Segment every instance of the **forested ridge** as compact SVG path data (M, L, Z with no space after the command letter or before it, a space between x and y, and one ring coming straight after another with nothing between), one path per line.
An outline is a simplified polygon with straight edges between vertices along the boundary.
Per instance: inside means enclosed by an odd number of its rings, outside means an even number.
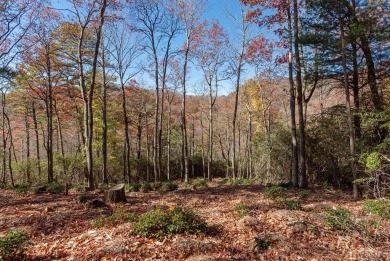
M390 59L389 1L255 0L228 1L225 18L206 19L204 14L211 4L204 0L97 0L79 1L1 0L0 5L0 73L1 106L0 127L0 208L0 259L62 260L110 260L116 258L127 260L201 260L348 259L386 260L390 258L390 203L389 199L390 181Z

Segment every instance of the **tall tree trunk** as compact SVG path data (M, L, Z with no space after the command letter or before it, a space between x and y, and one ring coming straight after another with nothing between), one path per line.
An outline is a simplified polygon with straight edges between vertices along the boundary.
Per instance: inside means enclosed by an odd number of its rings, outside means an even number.
M346 41L344 33L344 25L341 17L339 18L340 26L340 35L342 43L341 49L342 55L342 61L344 81L344 85L346 100L346 111L348 123L349 130L350 160L350 164L352 175L353 181L357 180L357 175L355 167L355 141L354 132L353 119L351 109L350 98L348 78L347 60L346 53ZM353 182L353 196L355 200L359 198L358 188L357 184Z
M129 125L129 121L127 112L126 97L126 92L125 87L122 79L121 78L122 101L122 107L124 124L125 132L125 142L124 147L125 145L124 154L124 177L126 177L127 178L129 183L131 183L131 179L130 160L130 142Z
M192 177L195 177L195 166L194 162L195 158L194 159L195 155L195 119L192 115L192 147L191 145L192 151L191 156L192 160L191 167L192 168L191 173Z
M17 164L17 159L16 157L14 145L13 140L12 128L10 122L10 120L7 113L5 112L4 114L7 126L8 126L8 134L9 138L8 155L8 164L9 174L11 182L11 184L13 187L15 186L13 174L12 161L12 154L14 157L14 159ZM4 96L3 99L5 99Z
M292 184L295 188L299 186L298 181L298 151L296 134L295 105L295 91L293 73L293 47L292 26L291 9L291 5L289 0L289 4L287 9L288 21L288 31L289 53L289 64L288 68L289 72L290 100L291 125L291 176Z
M138 116L137 131L137 174L138 178L140 177L141 169L141 158L142 140L142 115L140 112Z
M361 136L361 124L360 117L358 114L360 111L359 90L359 71L357 57L357 44L354 40L351 44L352 48L353 64L353 87L354 107L354 118L355 138L359 139Z
M64 145L62 131L62 127L58 112L56 105L56 103L54 106L56 118L58 131L58 135L60 146L60 150L62 158L61 159L63 174L63 178L65 182L65 186L67 182L67 180L66 166L65 159Z
M209 126L208 145L208 153L207 172L207 177L210 181L212 177L213 151L213 101L212 88L210 84L209 89Z
M155 103L155 119L154 126L153 147L153 158L154 178L155 182L157 182L160 175L160 165L159 156L160 152L159 141L159 132L160 134L159 127L160 127L159 120L160 97L159 88L159 69L158 65L157 54L155 54L155 81L156 87L155 96L156 94Z
M6 129L6 121L5 117L6 111L5 112L6 102L6 98L5 93L2 89L1 91L2 99L1 98L2 110L2 147L3 151L2 156L2 183L5 184L7 180L6 181L7 171L7 162L6 164L7 159L7 155L6 150L7 146Z
M169 101L168 107L168 111L167 126L167 178L168 182L170 180L171 164L171 126L171 102ZM188 182L188 179L187 181L184 182ZM184 126L181 127L184 128Z
M164 82L166 80L163 80L163 81L161 92L161 101L160 118L159 122L160 126L159 125L158 144L159 149L158 154L158 160L160 168L159 176L158 177L157 181L161 181L161 176L162 172L161 167L162 169L162 159L163 153L162 138L163 128L162 123L163 125L164 106L165 87L165 83Z
M373 58L372 53L367 36L364 29L359 36L360 41L360 45L366 60L368 85L369 84L371 95L371 99L375 109L379 111L383 111L383 102L382 98L379 93L377 82L377 78L376 74L375 65ZM361 24L357 16L356 11L356 1L352 0L352 5L348 5L350 11L352 15L353 22L357 24L357 25Z
M249 117L249 121L248 126L249 124L248 133L249 139L248 137L249 143L248 149L249 167L249 178L253 178L253 172L252 174L253 169L252 154L252 116L250 112Z
M242 170L241 165L241 136L242 132L241 131L241 126L239 122L238 127L238 147L237 156L236 158L238 161L237 167L238 175L239 178L243 178L241 170Z
M107 146L108 142L108 137L107 116L107 85L106 68L105 49L103 44L101 53L102 57L102 88L101 92L102 94L101 98L102 106L102 161L103 159L102 166L102 170L103 182L104 184L108 184L108 170L107 166L108 154Z
M149 134L149 130L148 115L146 111L145 113L145 117L146 135L146 155L147 159L146 164L146 179L149 183L150 179L150 172L149 168L150 156L150 147Z
M47 132L46 147L48 167L48 174L47 172L48 178L48 183L50 183L54 181L54 170L53 147L53 88L51 72L51 60L48 51L46 55L47 71L47 78L48 82L47 89L47 95L45 99L46 110L47 124Z
M101 7L100 5L99 23L96 36L96 40L93 58L92 67L91 83L89 92L88 103L88 110L89 122L88 130L89 134L87 144L87 151L88 151L87 155L88 177L88 186L92 191L95 187L94 181L93 166L93 154L92 150L93 134L93 109L92 105L93 101L94 91L96 79L97 63L99 53L103 24L104 24L105 12L107 4L107 0L102 0Z
M302 86L301 65L299 46L299 30L298 23L299 19L298 14L298 5L297 0L293 0L293 9L294 17L293 21L294 35L294 48L295 52L296 72L297 94L299 126L299 163L300 167L299 176L299 188L307 188L306 163L306 147L305 149L306 144L304 120L303 105L303 90Z
M26 109L25 120L26 141L26 173L27 183L30 184L31 184L31 177L30 158L30 125L28 115L28 109Z
M12 186L15 187L14 179L13 175L12 160L12 144L11 142L8 148L8 164L9 172L11 183ZM10 137L12 137L12 134L11 129L10 130L9 128L9 133ZM12 127L9 126L9 127L10 129Z
M236 155L236 134L237 114L238 108L239 94L239 90L241 83L241 75L243 63L244 50L245 46L245 32L243 32L242 46L241 47L242 49L238 60L237 73L237 77L236 82L234 111L233 115L232 128L232 168L233 179L237 178L236 177L237 172Z
M229 176L229 170L230 166L229 161L230 157L231 145L230 140L229 123L226 129L226 137L227 151L226 168L226 178L230 177ZM227 121L228 122L229 122L228 118Z
M184 181L188 183L189 175L188 150L187 124L186 119L186 88L187 70L188 60L190 48L190 37L186 31L187 35L186 42L186 46L184 58L183 72L182 85L182 103L181 108L182 112L181 116L182 128L182 144L183 148L182 161L184 165L183 167L184 169Z
M35 135L36 153L37 161L38 167L37 165L38 171L38 175L40 179L41 176L41 172L42 172L41 168L40 151L39 133L38 128L37 114L36 111L35 102L33 102L32 105L32 110L33 122Z
M376 110L381 111L383 110L383 104L382 99L379 93L376 74L375 66L368 40L366 36L362 35L361 37L360 35L361 48L364 54L366 61L367 69L367 73L368 83L370 87L371 97L374 107Z
M201 119L200 117L201 125L201 148L202 164L202 170L203 178L206 179L205 162L204 144L204 132L203 115L203 110L201 113Z

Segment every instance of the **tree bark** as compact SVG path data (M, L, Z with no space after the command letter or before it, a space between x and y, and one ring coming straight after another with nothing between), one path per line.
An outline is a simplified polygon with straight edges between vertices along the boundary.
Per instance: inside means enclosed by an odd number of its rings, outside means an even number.
M108 203L114 203L127 202L124 188L125 186L126 185L122 183L115 186L108 190L105 194L105 202Z
M122 100L122 108L124 124L125 136L125 142L124 147L125 145L124 152L124 177L128 178L128 182L131 183L131 179L130 160L130 142L129 125L129 121L127 112L126 95L126 90L124 85L123 78L120 79L121 82Z
M30 158L30 125L28 115L28 109L26 109L25 116L25 122L26 140L26 178L27 184L31 184L31 177Z
M102 30L104 22L105 12L107 4L107 0L103 0L100 7L99 13L99 23L97 31L96 40L93 58L92 65L92 69L91 82L88 97L87 107L88 115L87 123L88 127L87 129L88 133L87 138L87 157L88 179L88 187L91 191L95 189L93 167L93 153L92 149L93 135L93 107L92 107L95 85L96 81L97 61L99 53L100 44L101 40Z
M353 119L351 109L348 76L347 62L346 53L346 41L344 31L344 26L342 18L340 16L339 20L340 24L340 35L342 44L341 48L342 56L342 62L344 81L344 85L346 100L346 110L349 132L350 157L350 165L352 174L353 184L353 196L356 201L359 197L358 186L354 181L358 178L357 177L355 166L355 139L354 134Z
M358 114L360 111L359 90L359 71L357 57L357 44L354 40L351 44L352 48L353 64L353 87L354 107L354 114L353 119L354 117L355 138L359 139L361 136L361 122L360 117Z
M296 105L295 100L295 91L293 75L293 47L292 30L291 7L290 0L287 10L288 20L288 31L289 53L289 64L288 68L289 72L290 100L291 124L291 178L292 184L295 188L299 186L298 181L298 153L296 129L295 108Z
M62 127L58 112L56 104L54 106L57 123L58 133L59 141L60 145L61 159L63 174L63 179L65 180L65 184L67 184L67 179L66 175L67 175L66 171L65 156L64 145L62 131Z
M183 150L182 159L184 166L184 181L187 182L189 181L189 173L188 152L188 142L187 131L186 110L186 87L187 71L188 59L190 48L190 43L191 31L190 33L187 29L186 34L186 46L184 58L183 72L182 85L182 103L181 107L182 113L181 117L182 127L182 142Z
M368 85L369 84L371 94L371 98L374 108L378 111L383 111L383 102L382 98L379 93L377 82L377 78L376 74L375 65L372 55L372 52L369 43L368 39L364 30L363 30L359 36L360 41L360 45L366 60ZM356 1L352 0L352 5L348 6L350 11L351 11L353 22L357 24L357 25L361 24L356 14Z
M5 109L6 105L6 98L5 93L2 89L1 91L2 99L1 98L2 110L2 147L3 151L2 158L2 183L5 184L6 184L7 178L6 179L7 173L7 159L6 150L7 146L6 129L5 127L6 125L5 115L6 113Z
M106 72L106 68L105 49L103 44L102 47L102 52L101 50L102 58L102 81L103 79L102 86L102 120L102 160L103 158L102 166L103 182L104 184L108 184L108 177L107 162L108 158L107 141L108 137L107 118L107 87Z
M42 172L41 168L40 151L39 133L38 128L37 114L36 111L35 102L33 102L32 105L32 112L34 128L35 135L36 153L38 168L38 173L39 179L41 176L41 172Z
M168 109L167 128L167 180L169 181L171 177L170 178L171 168L171 129L171 103L168 97ZM189 181L184 181L187 182Z
M51 70L51 65L50 52L49 47L47 47L46 54L46 61L47 79L48 83L47 84L47 94L45 98L46 113L47 121L47 135L46 144L47 160L48 168L47 172L48 178L48 183L54 182L54 170L53 147L53 88Z
M299 28L298 5L297 0L293 0L293 9L294 17L293 21L294 35L294 48L295 52L296 72L297 94L298 109L299 131L299 163L300 167L299 176L299 188L307 188L306 163L306 150L305 145L306 147L305 127L304 123L303 102L303 91L302 84L301 67L301 63L299 47Z

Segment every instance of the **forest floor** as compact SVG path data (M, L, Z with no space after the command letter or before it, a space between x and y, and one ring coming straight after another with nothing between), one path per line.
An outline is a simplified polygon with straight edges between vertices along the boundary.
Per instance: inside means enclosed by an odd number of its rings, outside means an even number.
M114 213L123 210L130 211L138 215L156 207L174 208L179 207L191 208L206 220L208 225L208 233L193 235L170 235L161 240L136 236L132 230L134 223L110 224L97 227L95 222L104 215L104 211L97 209L89 209L83 204L76 202L80 192L71 191L69 196L47 194L35 195L31 193L21 194L8 190L0 190L0 236L15 228L27 231L30 235L31 244L26 251L26 260L191 260L195 261L218 260L390 260L390 220L382 220L366 211L362 201L353 201L350 195L330 189L318 188L304 192L306 199L298 198L303 193L298 190L289 189L284 192L287 199L301 201L301 209L291 211L277 200L266 198L260 185L220 185L214 181L208 188L193 189L181 187L175 191L162 194L157 192L126 192L128 203L110 205ZM329 210L342 208L350 211L352 223L340 228L326 222ZM97 197L102 196L96 192Z

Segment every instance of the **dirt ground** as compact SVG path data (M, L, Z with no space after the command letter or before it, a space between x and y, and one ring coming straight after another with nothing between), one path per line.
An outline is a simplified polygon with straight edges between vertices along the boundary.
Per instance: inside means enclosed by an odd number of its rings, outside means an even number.
M382 220L364 210L363 201L356 202L348 195L339 191L323 189L309 190L307 199L302 200L302 209L290 211L273 200L264 197L261 185L241 185L231 186L214 183L207 188L193 189L181 187L176 191L164 193L152 192L148 193L130 192L126 194L128 203L110 205L114 212L123 209L131 211L138 215L156 207L187 207L193 209L206 219L208 226L208 233L196 235L170 235L161 241L137 236L132 231L133 222L96 228L93 221L105 214L103 209L89 209L83 204L76 202L80 192L71 191L70 196L49 194L35 195L31 193L19 194L10 190L0 190L0 235L4 235L8 230L17 228L27 231L31 237L31 243L26 252L26 260L191 260L195 261L218 260L390 260L390 220ZM327 208L344 208L351 212L351 217L354 223L366 229L360 229L345 231L338 230L326 223ZM238 205L245 205L249 213L240 217L235 210ZM287 190L288 199L298 199L299 190ZM103 196L96 192L95 197Z

